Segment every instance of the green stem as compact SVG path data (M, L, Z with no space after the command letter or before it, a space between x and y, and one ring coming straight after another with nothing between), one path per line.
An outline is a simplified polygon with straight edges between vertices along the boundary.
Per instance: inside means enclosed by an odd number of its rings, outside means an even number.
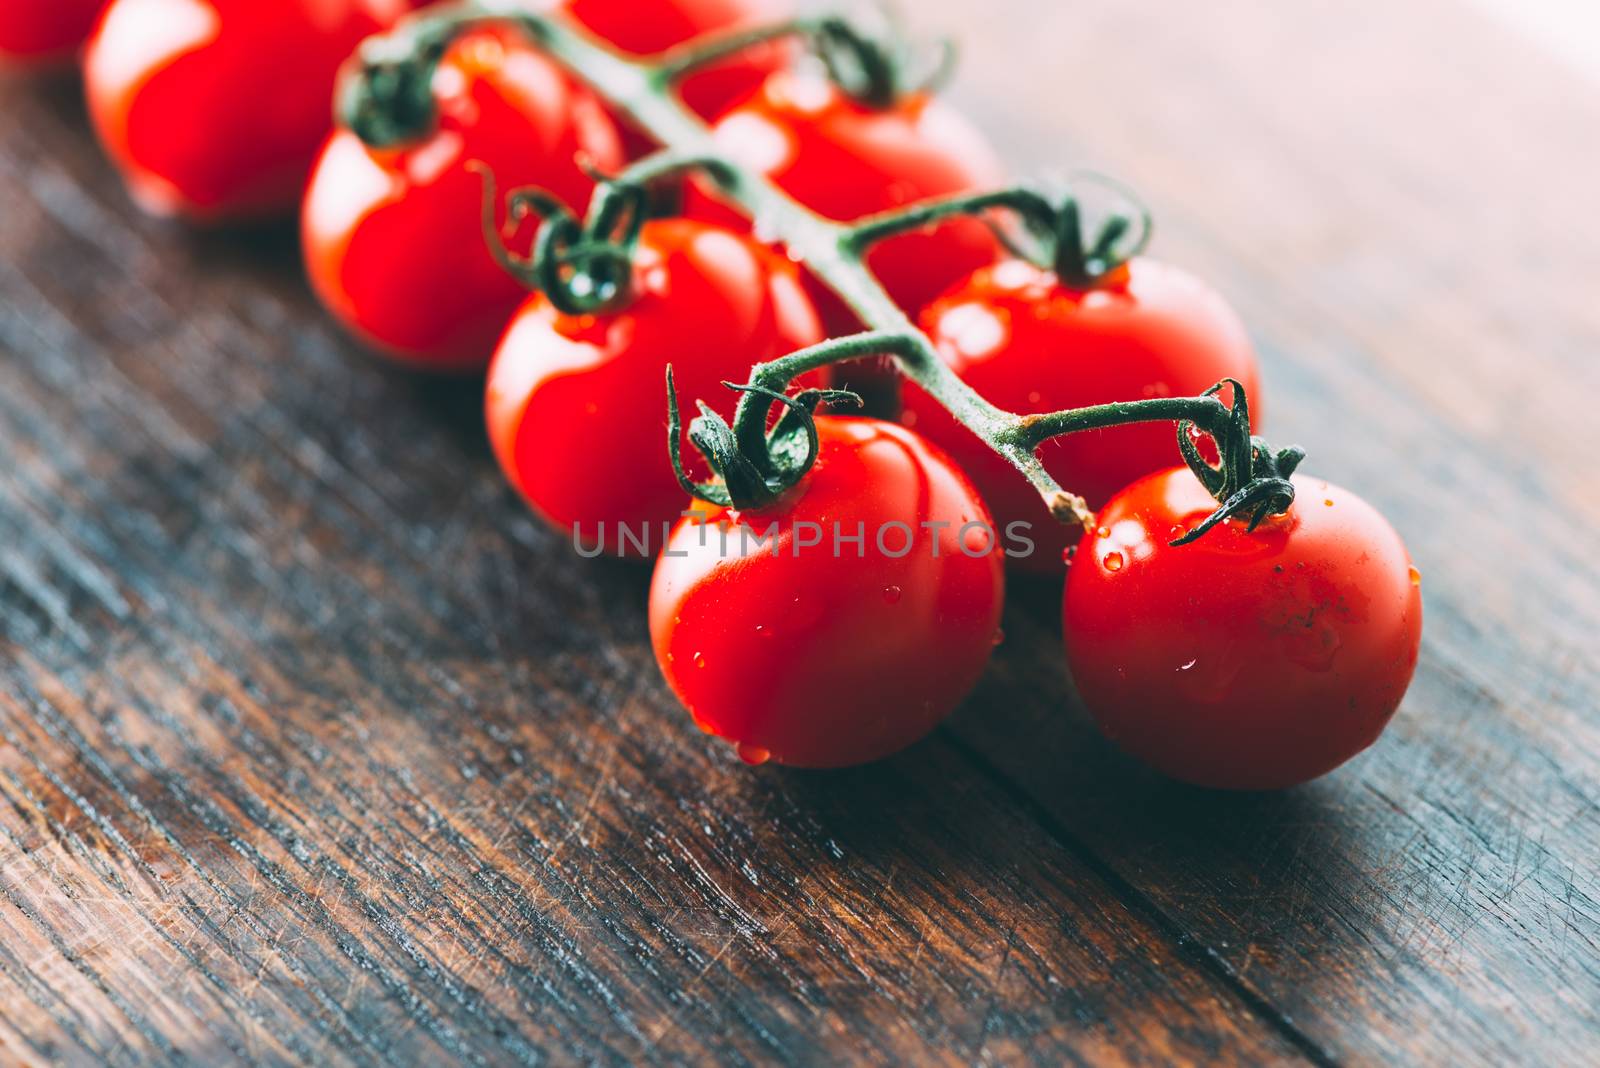
M672 85L694 71L733 57L757 47L784 39L815 36L821 28L823 21L813 18L798 18L779 23L721 34L672 49L656 58L652 78L663 87Z
M618 185L645 185L691 171L701 171L719 182L732 171L729 163L723 156L687 153L676 149L666 148L647 156L628 166L611 181Z
M1057 215L1057 208L1042 194L1027 186L926 201L859 220L849 227L847 235L848 246L859 256L873 245L890 237L922 229L949 217L960 215L968 216L999 208L1008 209L1043 228L1052 226Z
M706 125L663 87L688 70L772 38L816 31L815 23L802 21L742 34L684 51L657 65L629 60L552 17L527 13L518 0L478 0L435 12L430 21L512 20L522 25L542 49L578 76L648 135L671 148L632 167L625 178L642 182L695 167L706 172L722 197L742 210L768 239L783 245L870 327L867 333L830 341L753 368L750 385L781 392L796 376L839 362L877 355L892 356L900 371L1018 469L1028 479L1058 519L1087 526L1093 518L1082 499L1065 491L1041 464L1034 451L1051 437L1134 422L1189 421L1208 431L1225 431L1230 410L1212 397L1157 399L1023 417L1000 409L979 395L945 364L926 335L917 329L862 261L862 251L874 241L932 223L948 215L1003 208L1018 212L1034 229L1048 229L1060 212L1035 190L1013 189L925 204L844 227L799 205L764 176L738 165L721 153ZM773 398L746 390L738 405L733 429L741 452L767 462L766 420Z
M1136 423L1159 422L1191 422L1208 433L1222 433L1233 412L1213 396L1191 397L1156 398L1129 402L1118 402L1089 407L1021 417L1014 428L1002 435L1002 439L1021 447L1035 449L1047 441L1060 436Z
M946 366L925 334L919 331L855 253L855 230L825 219L796 202L765 177L730 162L710 173L721 195L744 211L762 232L771 235L837 295L874 333L902 372L1017 467L1060 519L1081 522L1089 515L1081 499L1065 491L1027 447L1004 438L1021 420L989 403ZM514 0L483 0L480 5L521 20L548 53L580 76L647 134L685 158L724 158L705 124L672 95L659 92L650 68L619 56L550 18L520 12ZM784 369L812 370L841 357L812 362L795 355L774 362ZM754 382L773 382L782 371L768 371L768 364L753 371ZM744 436L754 436L746 416Z
M880 355L895 355L912 352L917 343L913 332L876 331L832 339L757 366L753 371L749 385L780 394L792 382L804 374L835 364ZM744 392L737 404L733 428L741 449L752 457L765 454L767 416L773 401L759 392Z

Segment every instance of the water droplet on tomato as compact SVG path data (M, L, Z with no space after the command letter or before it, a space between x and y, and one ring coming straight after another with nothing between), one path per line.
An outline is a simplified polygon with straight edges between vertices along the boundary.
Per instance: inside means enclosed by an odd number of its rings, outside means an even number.
M1415 587L1420 587L1422 579L1421 572L1414 565L1408 568L1411 584Z
M745 743L736 743L736 751L740 759L745 763L751 766L760 766L771 760L771 754L768 750Z
M1109 527L1101 526L1096 529L1096 537L1102 539L1108 538L1111 534Z
M706 667L706 659L702 652L696 652L692 657L695 667L702 669Z
M971 525L969 521L964 521L966 529L962 536L964 551L968 554L975 557L984 555L992 551L994 546L994 533L984 525Z
M1182 672L1189 671L1195 667L1198 662L1198 658L1194 658L1179 666L1178 670Z
M1106 570L1110 572L1119 572L1125 565L1125 556L1119 551L1113 551L1105 556L1102 561Z
M901 600L903 593L902 588L894 584L883 588L883 595L885 602L892 605L896 604Z
M1005 631L1001 628L997 628L991 639L991 643L993 647L998 647L1005 641Z
M1325 499L1324 504L1328 507L1334 506L1334 501L1331 499Z

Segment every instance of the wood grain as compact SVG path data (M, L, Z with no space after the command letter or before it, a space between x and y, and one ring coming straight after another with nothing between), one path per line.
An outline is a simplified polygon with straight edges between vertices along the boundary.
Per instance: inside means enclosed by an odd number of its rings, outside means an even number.
M1600 1038L1600 490L1582 447L1600 374L1597 92L1453 1L1100 5L937 0L917 10L969 42L960 98L1021 166L1091 162L1145 189L1163 221L1157 253L1215 280L1251 322L1266 359L1274 434L1307 444L1316 470L1359 490L1395 518L1423 569L1429 617L1423 668L1400 720L1374 751L1322 782L1281 796L1222 797L1165 785L1101 743L1068 697L1050 590L1015 589L997 669L949 729L884 766L825 776L743 768L678 712L648 656L639 570L577 559L510 499L482 442L476 387L411 378L362 357L319 316L301 281L290 235L188 232L135 217L90 142L70 87L0 89L0 1063L1345 1063L1586 1064Z
M1244 313L1265 353L1271 436L1306 444L1309 469L1361 490L1397 522L1423 572L1427 625L1421 674L1398 721L1375 751L1329 779L1281 797L1223 798L1165 785L1104 750L1090 728L1025 695L1062 688L1059 668L1032 653L1056 635L1050 608L1010 627L1020 641L989 690L962 717L956 733L1053 813L1062 835L1083 845L1187 935L1213 948L1235 978L1276 1007L1329 1058L1385 1062L1590 1063L1600 1015L1600 565L1600 484L1585 444L1600 383L1600 219L1590 205L1600 182L1600 100L1592 87L1450 2L1273 5L1235 0L1213 5L1065 5L1025 34L1005 31L1022 4L989 7L977 62L993 78L967 80L969 103L1038 167L1061 155L1111 170L1147 192L1162 222L1156 252L1214 279ZM998 63L1007 50L1038 57L1049 40L1063 100L1103 86L1107 106L1013 111L1006 103L1043 64Z

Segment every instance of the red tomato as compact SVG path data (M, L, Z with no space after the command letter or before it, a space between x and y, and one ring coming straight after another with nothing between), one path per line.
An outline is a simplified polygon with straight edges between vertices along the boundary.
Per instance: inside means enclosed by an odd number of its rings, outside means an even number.
M760 92L716 122L715 137L723 152L766 175L801 203L831 220L849 221L923 200L998 185L1004 173L982 136L960 116L924 93L908 96L888 110L874 110L855 102L826 80L782 73L767 79ZM972 271L995 260L999 247L989 228L977 219L954 219L929 230L888 239L870 253L869 264L897 301L914 314ZM858 320L831 291L813 281L810 286L830 336L858 331ZM692 216L731 222L739 218L732 210L692 184L686 210Z
M949 366L982 395L1005 410L1029 414L1152 397L1197 395L1226 377L1242 382L1259 421L1259 374L1252 346L1238 317L1219 296L1186 272L1141 258L1088 293L1067 288L1053 274L1017 260L980 271L928 309L921 322ZM1060 573L1069 529L1051 518L1037 492L1024 477L913 383L904 385L904 421L949 450L973 478L1003 527L1025 521L1035 551L1017 560L1027 570ZM1139 477L1169 467L1178 456L1171 423L1134 425L1054 439L1039 450L1047 468L1067 490L1084 496L1094 509Z
M84 55L89 112L102 142L140 205L152 213L209 221L287 212L297 203L318 148L331 127L331 100L337 70L362 39L385 28L408 8L402 0L112 0Z
M687 504L663 440L668 408L663 369L673 365L680 406L692 412L695 401L732 397L722 381L746 379L752 366L818 342L821 331L793 264L743 236L712 225L680 219L646 223L637 254L633 300L615 312L574 317L558 312L541 293L530 298L515 318L491 365L487 390L487 420L491 441L506 476L541 517L572 534L584 549L601 543L616 556L654 553Z
M484 368L511 317L528 295L523 286L495 262L479 226L485 182L468 164L485 163L502 187L541 186L581 213L594 188L580 164L580 157L609 172L622 162L617 133L597 99L509 28L482 28L453 43L433 79L439 122L419 140L390 148L370 149L352 131L340 130L331 137L313 173L302 214L303 246L312 285L324 304L352 333L397 358L431 370L464 371ZM516 245L526 255L535 228L531 224Z
M793 16L791 0L565 0L565 8L576 21L623 52L638 56L652 55L709 35L776 23ZM711 118L754 91L766 75L782 67L789 51L784 45L774 44L751 49L727 61L696 72L684 81L681 92L686 103L701 115Z
M0 8L0 64L45 64L70 58L88 37L106 0L6 0Z
M822 768L859 764L888 756L924 737L955 708L979 679L995 645L1003 600L1003 569L988 534L964 526L976 522L991 531L989 515L971 485L940 450L909 430L876 420L819 417L820 459L799 485L772 505L741 512L702 504L704 516L680 523L656 565L648 611L654 650L667 679L702 729L734 743L748 762ZM836 530L846 538L864 531L863 545L834 540Z
M1186 467L1149 476L1121 492L1099 515L1099 529L1085 537L1070 568L1063 602L1068 661L1081 696L1108 739L1171 777L1207 787L1257 790L1286 788L1326 773L1372 745L1397 710L1417 664L1422 622L1420 579L1399 536L1376 510L1349 492L1315 478L1294 476L1298 499L1288 512L1249 533L1240 521L1225 522L1188 546L1168 546L1218 507Z

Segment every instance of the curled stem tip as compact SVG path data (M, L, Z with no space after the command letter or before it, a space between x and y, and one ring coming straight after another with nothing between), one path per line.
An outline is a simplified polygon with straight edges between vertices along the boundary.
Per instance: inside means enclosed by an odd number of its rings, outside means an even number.
M799 482L816 462L820 445L814 413L823 404L860 407L860 397L846 391L809 389L791 396L758 384L723 382L725 387L771 406L781 406L786 410L773 427L756 442L743 441L728 422L702 401L698 403L700 414L689 424L687 438L705 459L714 476L709 482L696 482L687 474L681 458L682 430L681 415L670 365L667 370L669 447L674 471L681 487L692 496L725 507L743 508L758 507L772 502Z
M505 198L506 221L504 227L497 223L501 204L496 177L486 165L474 160L466 166L483 178L484 194L480 224L485 242L498 264L526 287L542 292L560 312L571 315L594 314L626 303L632 296L633 258L648 212L648 193L643 187L621 182L604 182L593 199L588 219L581 223L557 195L535 186L513 190ZM522 257L505 243L528 218L537 216L541 221L531 256Z
M887 109L905 97L935 93L945 86L953 75L958 57L956 46L949 38L922 42L910 36L898 9L886 4L877 4L851 18L837 13L817 19L809 35L810 45L837 86L861 105L878 110Z

